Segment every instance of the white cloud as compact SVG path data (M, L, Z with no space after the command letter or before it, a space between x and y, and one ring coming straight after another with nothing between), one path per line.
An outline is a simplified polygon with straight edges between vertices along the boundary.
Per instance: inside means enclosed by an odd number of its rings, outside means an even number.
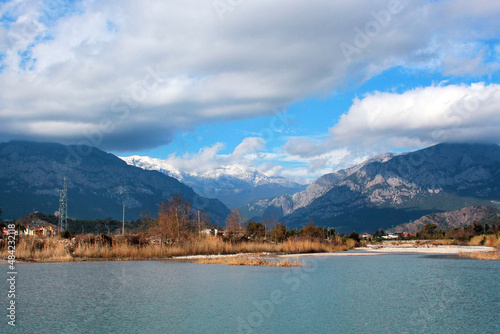
M239 159L243 158L247 155L252 155L257 153L263 149L266 144L263 138L255 137L247 137L235 148L231 156L231 159L239 160Z
M395 147L413 147L445 141L487 141L500 142L500 85L495 84L487 85L481 83L467 85L434 86L414 89L401 94L393 93L372 93L361 99L356 99L350 109L330 131L332 135L332 141L337 143L351 144L355 142L359 145L375 146L385 144Z
M360 99L355 99L351 107L330 130L330 137L322 141L310 141L296 137L283 146L289 159L304 162L310 161L309 171L313 173L325 173L328 169L332 171L361 162L369 157L397 149L413 149L443 142L487 142L500 143L500 85L494 84L475 83L470 85L442 85L418 88L401 93L374 92Z
M199 152L193 154L189 153L179 156L175 153L171 155L164 161L175 168L184 172L197 173L203 173L221 167L231 165L239 165L249 167L256 167L261 162L258 158L260 153L266 144L262 138L252 137L247 137L237 146L231 154L223 154L219 153L226 147L223 143L218 143L210 147L205 147L199 150ZM260 168L263 170L276 172L276 169L273 170L274 166L268 165L267 168Z
M328 92L349 80L364 80L392 66L424 67L457 75L496 70L497 66L476 54L485 47L481 41L498 38L498 17L500 6L492 1L448 1L430 2L415 0L393 15L348 62L339 46L343 43L354 44L358 28L365 29L376 19L372 13L387 9L389 5L366 0L359 1L301 0L290 2L255 0L237 6L221 21L210 1L152 1L126 0L118 2L109 0L80 2L77 13L66 13L55 21L47 20L44 2L26 1L23 6L7 3L0 7L2 12L8 11L18 19L8 29L0 31L0 47L5 55L0 76L0 140L15 138L51 140L76 143L82 139L105 149L130 150L153 147L167 143L176 131L188 131L198 124L266 115L290 103L318 93ZM60 122L77 131L61 132ZM86 136L79 124L85 124Z

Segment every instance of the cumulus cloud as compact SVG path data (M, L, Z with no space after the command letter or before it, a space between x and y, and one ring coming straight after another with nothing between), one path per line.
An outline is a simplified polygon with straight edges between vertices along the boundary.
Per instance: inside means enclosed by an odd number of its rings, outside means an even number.
M262 138L252 137L247 137L236 147L232 153L228 154L223 154L219 153L226 147L223 143L218 143L212 146L202 148L196 153L186 153L180 156L175 153L172 154L164 161L175 168L185 172L197 173L201 173L209 171L213 169L230 165L239 165L249 167L256 167L257 157L264 147L266 143ZM266 165L266 168L261 168L262 171L267 171L276 172L275 166Z
M66 143L86 143L117 151L149 148L168 143L177 131L187 131L200 124L266 115L293 102L315 94L328 92L349 80L364 80L394 66L425 67L458 75L495 68L494 57L477 57L475 42L497 38L499 4L489 1L428 1L421 0L380 3L367 0L353 1L334 1L330 0L281 2L260 0L231 3L231 10L224 13L222 21L212 1L154 1L150 0L98 1L85 0L80 2L58 1L58 6L48 7L48 2L32 1L11 1L0 5L4 25L0 32L0 140L15 139L55 140ZM349 45L357 49L347 57L342 45ZM498 46L484 51L498 54ZM465 44L473 51L462 53Z
M295 138L287 143L284 148L290 159L310 161L309 170L313 172L319 169L323 173L352 165L374 155L397 149L419 148L443 142L473 142L500 143L500 85L494 84L475 83L470 85L439 85L418 88L401 93L375 92L354 100L351 107L329 131L330 137L322 141L311 142L303 138Z
M446 141L465 142L471 141L482 142L500 142L500 85L496 84L486 85L482 83L467 85L434 86L414 89L401 94L376 92L368 95L361 99L356 99L347 113L343 115L338 123L330 130L333 142L345 144L356 142L360 145L372 145L379 143L385 143L395 147L412 147Z

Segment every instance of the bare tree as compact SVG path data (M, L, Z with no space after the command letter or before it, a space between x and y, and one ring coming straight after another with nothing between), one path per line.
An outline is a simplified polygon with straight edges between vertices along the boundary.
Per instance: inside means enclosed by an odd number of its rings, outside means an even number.
M190 232L194 231L197 227L195 214L191 206L191 203L185 200L181 196L177 195L171 198L167 203L162 203L160 206L158 216L150 230L150 232L163 238L170 242L187 238Z
M238 209L233 209L226 219L226 223L225 230L229 235L235 234L243 231L243 228L241 224L241 215Z
M264 217L263 222L264 227L265 225L265 237L267 240L268 236L268 232L271 232L274 228L276 226L279 224L279 221L275 218Z

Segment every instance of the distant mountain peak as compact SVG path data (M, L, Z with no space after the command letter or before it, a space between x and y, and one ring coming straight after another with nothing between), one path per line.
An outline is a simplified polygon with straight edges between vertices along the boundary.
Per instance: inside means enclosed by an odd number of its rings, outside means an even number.
M417 151L400 154L387 154L379 155L351 168L322 176L310 185L307 189L292 196L283 196L272 200L264 211L264 216L278 217L292 224L303 224L311 218L318 223L349 230L356 228L361 231L371 224L373 230L383 226L397 225L409 220L418 218L427 213L454 210L470 205L494 205L500 201L500 149L499 145L483 144L440 144Z
M62 187L63 177L68 177L68 189L69 215L73 218L91 219L113 217L122 219L122 206L126 205L126 219L137 219L144 211L156 212L160 203L168 200L174 195L180 195L192 203L194 208L206 210L212 218L222 222L229 211L220 201L198 195L189 187L176 179L155 171L147 171L129 165L114 155L93 147L78 145L64 145L52 143L40 143L24 141L13 141L6 143L0 143L0 203L2 203L3 217L18 218L35 209L45 213L54 213L59 207L59 191Z
M230 207L241 207L252 201L276 197L285 194L290 194L301 190L305 187L282 177L268 176L254 168L236 164L222 166L203 172L191 172L181 171L170 165L167 161L148 157L132 156L120 158L129 164L148 170L157 170L181 181L192 187L196 192L204 196L213 197L217 198Z

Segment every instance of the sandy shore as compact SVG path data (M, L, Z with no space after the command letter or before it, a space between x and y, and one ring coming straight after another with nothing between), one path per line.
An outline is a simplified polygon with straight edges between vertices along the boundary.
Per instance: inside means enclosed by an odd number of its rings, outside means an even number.
M479 246L446 245L433 246L431 245L425 246L401 245L393 245L389 246L385 246L379 247L375 246L371 246L364 248L359 248L370 252L387 253L418 253L441 254L456 254L465 253L488 252L492 252L497 250L495 247Z
M499 251L496 247L478 246L444 245L435 246L433 245L421 245L417 246L409 243L398 245L370 245L367 247L356 248L348 251L338 252L316 253L288 254L279 255L271 253L249 253L202 255L180 256L175 257L143 259L151 261L176 260L188 261L203 258L236 257L245 256L251 257L260 256L267 256L285 258L312 257L345 256L371 256L391 254L430 254L453 255L458 255L461 253L483 253ZM74 262L97 261L123 261L124 259L84 259ZM17 263L28 263L59 262L57 261L22 261L16 260ZM7 259L0 259L0 264L7 264ZM133 261L141 261L141 259L133 259Z
M421 246L417 247L412 245L406 244L408 245L394 245L386 246L370 245L367 247L358 248L344 252L328 253L319 253L297 254L280 255L280 257L293 257L316 256L368 256L389 254L406 253L436 254L451 255L458 255L461 253L481 253L498 251L495 247L477 246L444 245L436 246Z
M248 253L225 255L203 255L172 257L172 259L179 260L193 260L201 258L220 257L249 256L273 256L285 258L307 257L346 256L372 256L390 254L407 253L426 254L458 255L461 253L483 253L497 251L497 249L493 247L479 246L468 246L452 245L428 246L426 245L417 247L410 244L404 244L402 245L386 245L388 246L371 245L367 247L363 247L341 252L318 253L288 254L278 255L267 253Z

